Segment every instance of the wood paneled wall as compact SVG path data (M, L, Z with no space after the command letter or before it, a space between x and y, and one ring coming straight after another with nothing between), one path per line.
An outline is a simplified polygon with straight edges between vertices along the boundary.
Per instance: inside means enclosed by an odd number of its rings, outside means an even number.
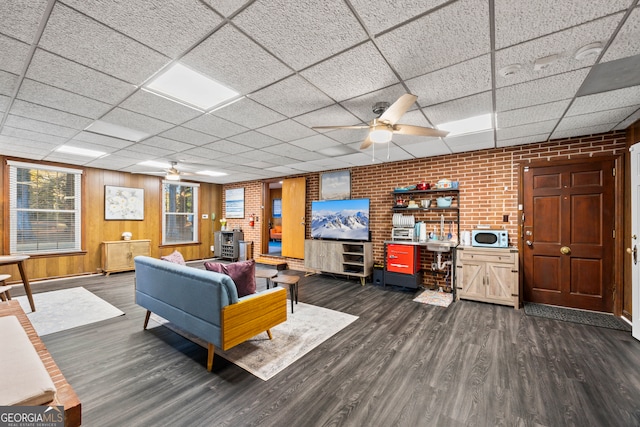
M216 213L217 218L222 217L222 185L201 183L199 193L199 244L161 246L161 189L162 177L128 173L83 167L84 171L83 178L83 252L69 255L34 256L26 262L27 273L30 280L61 277L99 272L101 268L101 241L121 240L123 231L130 231L133 235L132 239L151 239L151 256L157 257L179 250L187 260L210 258L213 255L209 247L213 244L213 232L220 229L220 222L201 218L202 214ZM104 190L106 185L139 188L144 189L144 220L139 221L104 220ZM8 171L5 158L0 158L0 186L3 190L3 196L0 200L0 229L2 230L1 253L8 254L8 189L5 185ZM15 278L20 277L15 267L1 267L0 272L10 274ZM37 163L29 160L19 159L26 162Z

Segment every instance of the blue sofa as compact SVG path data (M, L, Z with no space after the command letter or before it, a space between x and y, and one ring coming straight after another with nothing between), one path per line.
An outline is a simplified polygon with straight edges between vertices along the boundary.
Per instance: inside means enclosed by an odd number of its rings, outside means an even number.
M147 309L144 325L146 330L151 312L169 321L179 328L200 338L208 343L207 371L211 371L216 346L226 350L263 332L272 338L270 329L287 320L286 295L285 288L274 288L239 298L234 281L227 275L177 264L145 256L138 256L134 258L135 268L135 289L136 303Z

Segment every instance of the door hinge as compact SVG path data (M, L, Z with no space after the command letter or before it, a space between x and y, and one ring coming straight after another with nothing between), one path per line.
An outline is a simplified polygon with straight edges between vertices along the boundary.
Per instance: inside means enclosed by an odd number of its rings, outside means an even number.
M616 237L616 231L614 228L612 231L612 236L614 240Z
M612 170L612 176L615 177L616 175L616 170L615 166Z

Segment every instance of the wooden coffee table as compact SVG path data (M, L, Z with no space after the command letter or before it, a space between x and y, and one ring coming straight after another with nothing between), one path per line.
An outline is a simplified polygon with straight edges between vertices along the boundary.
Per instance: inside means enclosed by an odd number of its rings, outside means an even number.
M294 311L294 298L297 305L298 301L298 284L300 277L291 275L279 275L271 279L273 283L285 285L289 285L289 291L291 298L291 302L292 314Z
M255 277L258 278L262 278L266 279L266 288L268 289L270 288L271 280L278 275L278 271L275 269L256 269L255 273Z

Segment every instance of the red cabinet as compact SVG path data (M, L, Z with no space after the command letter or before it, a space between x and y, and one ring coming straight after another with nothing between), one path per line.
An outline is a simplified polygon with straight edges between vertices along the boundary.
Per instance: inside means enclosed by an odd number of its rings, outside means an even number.
M405 274L416 274L420 269L420 246L415 245L393 244L387 244L386 257L386 261L387 271Z

